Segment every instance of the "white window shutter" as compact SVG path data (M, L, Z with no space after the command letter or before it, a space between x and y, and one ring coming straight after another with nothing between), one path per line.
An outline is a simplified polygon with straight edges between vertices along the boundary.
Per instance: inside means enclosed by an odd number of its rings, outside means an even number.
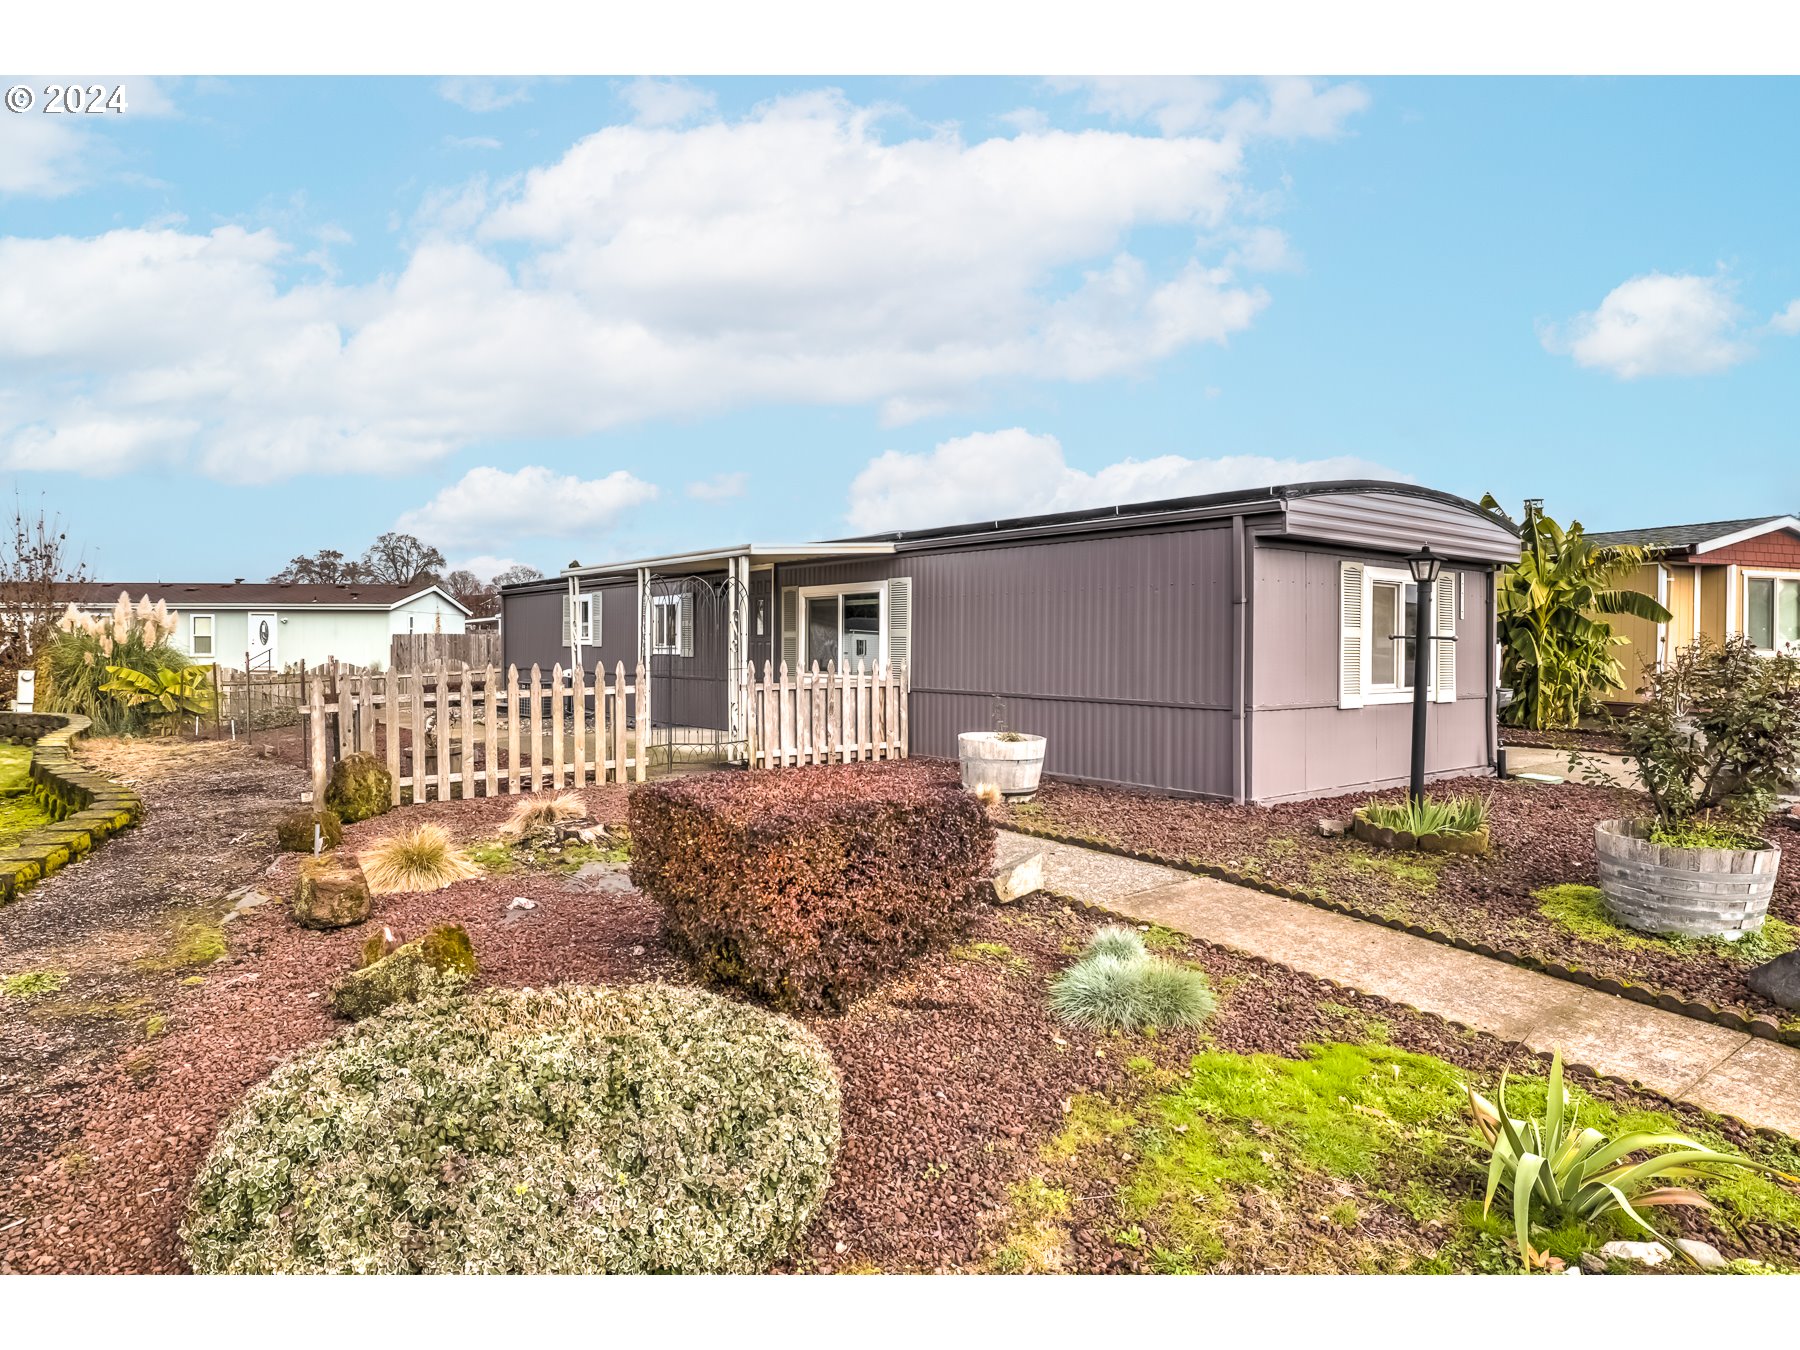
M799 608L798 587L784 587L781 592L781 658L790 672L797 672L799 663Z
M904 672L909 668L910 658L912 610L910 577L891 578L887 584L887 664L891 669Z
M1366 631L1364 564L1346 561L1340 563L1340 607L1339 708L1359 708L1363 706L1363 690Z
M602 644L603 599L599 592L588 597L589 611L590 643L596 647Z
M693 657L693 595L684 592L679 598L679 654L684 657Z
M571 598L568 593L564 592L561 600L562 630L561 645L566 648L570 646L573 640L572 629Z
M1436 581L1433 608L1434 632L1440 638L1455 638L1456 631L1457 573L1442 572ZM1454 702L1456 698L1456 645L1454 641L1438 641L1434 643L1434 701L1442 703Z

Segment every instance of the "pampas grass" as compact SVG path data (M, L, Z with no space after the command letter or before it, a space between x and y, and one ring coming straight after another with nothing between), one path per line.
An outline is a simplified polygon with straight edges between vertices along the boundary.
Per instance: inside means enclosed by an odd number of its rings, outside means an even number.
M502 826L500 832L502 836L511 839L519 839L537 829L553 826L565 820L580 819L588 814L587 806L581 797L572 793L564 793L554 798L528 797L517 806Z
M454 847L447 831L438 825L424 824L408 833L382 838L360 856L365 878L373 894L432 891L481 875L481 869Z
M1004 800L1003 795L999 788L991 783L983 783L972 790L972 794L988 808L998 808Z
M1135 1030L1147 1027L1178 1027L1198 1025L1210 1016L1217 1004L1205 972L1148 954L1139 935L1130 929L1111 927L1098 931L1082 958L1054 981L1050 995L1051 1009L1068 1024L1090 1030Z

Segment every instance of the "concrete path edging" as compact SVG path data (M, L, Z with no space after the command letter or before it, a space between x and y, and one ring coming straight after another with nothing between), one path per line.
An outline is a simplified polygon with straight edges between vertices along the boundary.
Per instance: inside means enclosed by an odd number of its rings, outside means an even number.
M1800 1138L1800 1049L1682 1016L1408 934L1230 883L1095 850L1001 830L998 856L1002 864L1041 851L1048 890L1143 921L1152 922L1546 1051L1560 1049L1567 1060L1713 1111Z

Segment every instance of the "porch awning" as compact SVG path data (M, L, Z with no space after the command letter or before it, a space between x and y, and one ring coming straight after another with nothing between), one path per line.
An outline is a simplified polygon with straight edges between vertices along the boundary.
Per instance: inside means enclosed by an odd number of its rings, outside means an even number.
M798 562L810 560L891 555L896 550L892 542L854 542L840 543L773 544L754 543L692 552L618 561L563 569L562 577L586 577L634 573L639 570L664 571L674 568L701 570L721 569L734 559L747 559L751 565Z

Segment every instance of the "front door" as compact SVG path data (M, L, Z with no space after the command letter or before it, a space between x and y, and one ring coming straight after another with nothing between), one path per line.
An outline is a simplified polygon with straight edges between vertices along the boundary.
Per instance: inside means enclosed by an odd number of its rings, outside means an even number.
M277 668L277 616L273 613L252 613L248 615L247 662L250 669L273 670Z

